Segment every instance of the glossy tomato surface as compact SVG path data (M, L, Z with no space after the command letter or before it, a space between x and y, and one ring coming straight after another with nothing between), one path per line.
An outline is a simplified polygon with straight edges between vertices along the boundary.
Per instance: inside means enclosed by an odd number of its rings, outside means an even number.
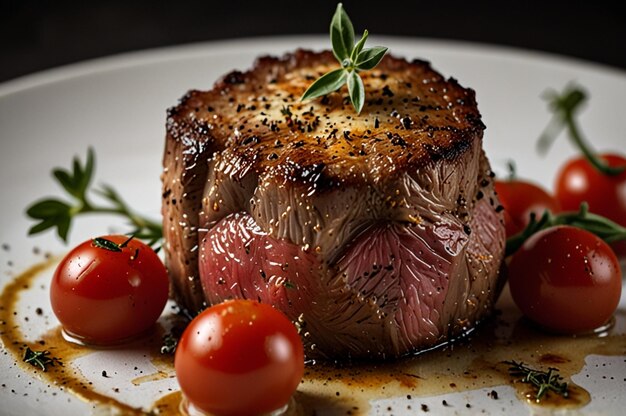
M509 266L509 281L511 293L515 302L525 315L540 326L554 332L572 334L591 331L607 323L616 309L621 296L622 280L620 268L617 258L609 246L595 235L584 230L568 226L558 226L543 230L530 237L513 256Z
M79 245L66 255L57 267L51 283L50 297L53 310L66 332L71 336L85 343L99 345L121 342L147 331L155 322L163 310L168 297L168 277L165 267L157 255L150 247L138 240L128 240L129 236L119 235L113 235L100 238L119 246L119 251L104 248L90 240ZM125 241L129 242L124 247L120 247Z
M301 380L304 369L303 346L294 324L281 312L269 305L247 300L232 300L210 307L197 316L187 327L178 344L175 357L175 369L180 386L186 398L195 408L215 415L257 415L273 411L286 405Z
M509 180L505 181L497 180L495 183L495 188L501 204L504 208L504 213L506 232L507 238L512 236L524 230L531 218L531 213L535 214L538 220L546 210L555 213L560 212L560 206L557 200L541 187L533 183L522 180Z
M626 227L626 171L614 176L609 176L597 171L585 158L575 158L564 164L557 176L556 185L556 197L565 211L577 211L580 205L585 200L588 204L591 212L604 216ZM616 154L604 154L600 156L612 167L626 166L626 158Z

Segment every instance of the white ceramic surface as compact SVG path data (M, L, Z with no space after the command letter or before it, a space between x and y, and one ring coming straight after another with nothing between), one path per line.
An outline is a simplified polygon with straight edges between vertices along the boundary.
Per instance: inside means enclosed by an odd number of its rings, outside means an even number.
M0 85L0 197L2 208L0 219L0 245L9 245L0 249L0 288L14 276L43 258L32 250L35 246L43 253L62 254L67 248L51 233L29 238L25 234L31 223L25 218L24 208L35 199L48 195L64 196L49 173L54 166L68 166L74 154L84 158L88 146L94 146L97 156L97 181L113 184L137 211L158 217L160 208L160 175L164 132L165 109L173 105L189 89L208 89L220 75L231 70L248 68L257 55L281 53L299 47L322 49L328 44L326 37L280 37L199 44L127 54L83 63L31 75ZM560 90L571 80L588 88L592 102L580 117L581 125L598 149L626 150L623 126L626 73L615 69L546 54L466 43L372 36L370 44L385 44L396 55L430 60L436 69L474 89L487 127L484 146L496 172L504 173L506 159L515 158L519 175L536 180L550 188L557 166L576 151L562 136L545 157L538 157L533 144L550 117L540 96L549 87ZM34 379L14 365L12 358L0 350L0 385L0 415L64 415L89 413L90 405L61 392L51 396L49 386ZM581 414L616 413L626 406L626 397L610 385L602 383L597 364L608 364L612 376L623 379L626 375L626 359L592 356L579 378L585 383L586 373L596 374L598 381L583 386L602 397L581 410ZM481 409L488 413L530 414L531 410L515 399L512 389L502 388L497 408L480 390L445 396L449 402L472 400L476 405L468 413ZM107 217L91 217L78 220L71 232L70 246L112 229L125 230L123 223ZM129 400L148 404L163 391L176 386L174 378L146 385L145 392ZM403 398L372 403L372 414L384 414L389 405L402 410ZM108 351L100 355L111 369L130 357ZM47 305L46 293L37 292L21 302L25 307ZM107 379L99 383L129 383L127 370L119 368L119 377L114 382ZM44 323L30 323L33 334L42 329ZM626 301L623 295L620 309L626 309ZM441 404L441 396L433 400ZM458 407L449 412L465 410Z

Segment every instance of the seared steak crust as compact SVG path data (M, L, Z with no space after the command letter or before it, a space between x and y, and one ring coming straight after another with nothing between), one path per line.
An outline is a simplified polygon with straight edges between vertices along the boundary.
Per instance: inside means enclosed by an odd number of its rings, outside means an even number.
M504 234L488 163L481 150L483 127L473 91L462 87L453 79L446 80L423 61L410 62L387 55L376 69L361 74L367 94L363 111L356 115L344 89L317 100L299 102L300 96L312 81L338 65L331 52L296 51L281 58L262 57L250 71L228 73L208 92L191 91L168 114L163 183L164 249L176 299L184 306L196 311L204 301L217 302L232 297L250 297L273 303L291 317L306 321L310 336L306 341L325 357L396 356L441 342L470 328L488 312L497 295L499 265L503 254ZM296 293L284 288L297 287Z
M362 73L367 95L365 107L360 115L355 114L344 90L314 101L300 102L299 98L310 83L325 72L339 66L330 52L316 53L301 50L281 58L265 57L258 59L253 69L244 73L236 71L225 76L208 92L190 91L178 106L170 110L168 126L168 140L181 140L198 130L207 130L205 140L213 142L217 149L232 148L242 160L253 165L258 173L270 171L284 180L314 181L317 189L344 185L348 182L377 181L387 179L396 172L404 172L441 159L454 159L481 137L483 129L473 90L462 88L454 78L446 80L423 61L410 62L388 55L375 70Z

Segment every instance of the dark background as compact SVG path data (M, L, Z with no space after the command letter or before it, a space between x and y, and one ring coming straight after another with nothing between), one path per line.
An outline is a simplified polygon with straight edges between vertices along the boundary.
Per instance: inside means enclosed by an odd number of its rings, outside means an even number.
M159 0L97 1L56 1L0 0L0 82L47 68L122 52L202 41L268 35L326 33L337 1L234 1L163 1ZM567 55L626 69L626 15L621 1L454 1L385 1L372 2L344 0L344 4L359 34L366 28L373 34L382 34L463 40L520 47Z

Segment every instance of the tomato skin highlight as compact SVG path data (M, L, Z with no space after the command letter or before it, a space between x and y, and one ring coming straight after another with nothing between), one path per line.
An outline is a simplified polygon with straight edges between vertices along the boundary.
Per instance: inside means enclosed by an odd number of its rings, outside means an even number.
M604 216L621 225L626 227L626 171L614 176L609 176L597 171L584 157L578 157L565 163L557 175L556 184L556 197L565 211L576 211L584 200L588 203L590 212ZM626 158L617 154L603 154L599 156L612 167L626 166Z
M611 248L602 240L590 232L570 226L556 226L541 231L530 237L512 257L509 267L509 282L512 298L525 315L540 326L552 332L567 334L573 334L589 332L607 323L616 309L620 299L622 286L621 270L617 259Z
M304 372L304 353L302 343L294 325L286 316L271 306L248 300L232 300L210 307L197 316L187 327L178 343L175 358L175 370L182 391L191 404L202 411L217 415L253 415L271 412L286 405L299 384Z
M507 238L519 233L524 230L530 221L531 212L535 214L538 220L547 209L554 214L560 212L561 206L557 200L541 187L528 181L515 179L505 181L495 180L495 189L501 204L504 208L504 213L506 233Z
M56 268L50 287L50 298L53 310L66 332L71 336L84 343L94 345L103 345L119 343L141 334L149 329L159 317L167 301L169 288L169 280L165 267L157 255L150 247L138 240L133 239L119 252L96 247L91 240L85 241L69 252ZM119 235L101 237L120 245L128 240L129 236Z

